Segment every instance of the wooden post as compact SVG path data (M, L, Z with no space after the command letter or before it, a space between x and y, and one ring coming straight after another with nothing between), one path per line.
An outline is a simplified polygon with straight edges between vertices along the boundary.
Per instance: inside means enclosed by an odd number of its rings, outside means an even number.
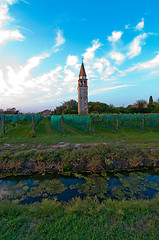
M2 119L3 115L1 113L1 126L0 124L1 131L2 133L2 128L3 124Z
M145 123L144 119L145 121L144 116L143 114L142 123L142 131L144 131L144 121Z
M2 120L3 118L2 123L2 132L5 136L5 115L3 115L3 116Z
M119 116L117 114L116 123L116 132L118 132L119 119Z
M89 132L90 134L92 129L91 128L91 117L90 115L89 127Z
M32 130L34 133L35 129L35 125L34 118L34 114L32 117Z
M64 134L64 130L63 121L63 116L61 116L61 133Z
M128 126L129 130L131 125L130 122L130 112L129 115L129 128Z

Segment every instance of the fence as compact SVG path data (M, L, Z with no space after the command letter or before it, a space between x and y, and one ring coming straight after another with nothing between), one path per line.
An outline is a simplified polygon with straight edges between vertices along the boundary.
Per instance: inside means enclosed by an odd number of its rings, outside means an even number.
M80 130L86 131L90 132L92 128L98 127L99 128L109 129L117 131L121 128L133 129L140 130L144 131L145 128L159 128L159 114L116 114L112 115L108 114L96 114L92 115L52 115L51 118L51 125L55 128L60 132L64 132L63 122L74 127Z
M17 125L23 120L27 120L28 122L32 123L32 130L35 131L35 128L38 121L43 118L43 115L2 115L1 113L0 117L0 121L1 133L5 134L5 132L12 129Z

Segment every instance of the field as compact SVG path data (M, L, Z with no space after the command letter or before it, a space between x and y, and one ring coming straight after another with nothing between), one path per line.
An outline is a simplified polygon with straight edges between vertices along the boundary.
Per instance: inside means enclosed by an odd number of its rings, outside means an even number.
M107 168L111 170L119 168L143 168L144 164L147 168L159 166L159 128L153 128L135 129L120 127L118 131L97 126L91 126L91 131L83 131L71 126L65 122L63 123L64 131L64 135L55 129L48 118L43 118L35 123L35 132L31 121L22 120L12 124L6 124L6 134L1 133L0 140L0 168L2 171L1 178L6 174L20 173L27 174L33 172L43 173L48 170L61 172L78 170L94 172L99 171L103 171ZM130 239L137 240L142 239L155 240L159 239L159 201L158 197L151 200L121 200L117 201L109 199L99 202L96 197L88 197L84 199L77 198L67 203L58 202L57 200L50 200L46 199L39 203L20 205L15 201L10 202L6 200L0 200L0 239L4 240L13 239L26 239L30 240L43 239L98 239L116 239L125 240ZM52 147L59 144L72 143L71 149L65 147L54 149ZM79 149L74 149L75 143L79 143L84 146Z
M44 118L37 123L35 132L32 131L32 123L25 121L21 124L16 125L5 133L5 135L1 133L0 140L0 144L19 144L24 143L22 144L39 145L51 145L56 144L60 142L81 143L96 143L103 142L110 143L114 145L121 145L138 146L142 146L153 147L158 146L159 140L159 129L151 128L145 128L144 131L132 129L124 128L119 128L117 133L115 130L97 127L96 126L91 128L91 132L83 131L76 128L65 123L64 124L64 135L51 126L49 118Z

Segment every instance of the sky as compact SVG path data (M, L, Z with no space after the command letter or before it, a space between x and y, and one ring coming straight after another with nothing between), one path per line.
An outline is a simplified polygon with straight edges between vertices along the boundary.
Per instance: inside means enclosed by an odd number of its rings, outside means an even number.
M151 95L155 102L159 97L159 0L135 0L131 1L123 0L89 0L85 1L63 0L0 0L0 109L15 107L23 112L37 112L46 109L52 110L63 102L72 99L78 100L77 84L81 63L83 58L84 63L88 80L88 101L97 101L124 107L134 103L140 99L148 100Z

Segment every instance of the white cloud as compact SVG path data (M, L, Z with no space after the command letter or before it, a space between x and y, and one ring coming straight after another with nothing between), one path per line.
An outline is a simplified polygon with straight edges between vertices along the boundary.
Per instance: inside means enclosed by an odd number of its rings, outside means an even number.
M0 28L2 28L6 22L10 19L10 16L8 14L8 5L6 4L2 4L1 2L0 7Z
M58 47L65 43L65 38L63 36L63 31L62 30L58 30L57 35L55 47Z
M67 88L68 92L74 92L76 88L74 87L77 87L77 77L75 76L75 72L71 71L73 70L67 69L65 67L64 71L64 75L65 75L63 79L62 86L65 86L65 91Z
M0 82L1 86L0 91L0 98L3 105L10 106L12 105L16 107L22 104L24 108L26 104L31 106L41 102L47 102L57 100L57 96L58 96L62 93L63 89L62 87L59 87L62 81L61 71L62 71L61 65L47 73L45 73L37 77L33 78L30 73L32 69L39 66L41 62L41 60L49 56L49 54L43 54L41 55L30 58L24 66L15 66L17 67L8 66L4 69L0 69ZM4 74L6 70L8 74Z
M78 57L73 55L68 55L67 60L67 66L76 66L74 65L78 64Z
M108 36L108 41L113 42L114 42L118 41L121 37L123 33L122 31L113 31L111 36Z
M99 58L101 59L97 59L96 62L93 63L93 68L96 69L97 69L97 70L101 75L103 71L106 66L108 66L106 67L110 66L110 63L107 59L103 58Z
M149 74L154 75L158 74L157 75L159 74L159 70L155 70L153 71Z
M1 0L2 3L5 3L11 5L18 2L18 0Z
M115 68L113 67L108 66L106 70L104 72L102 78L103 79L107 78L115 72Z
M148 34L144 33L140 35L134 38L135 39L131 42L130 47L130 51L126 54L131 58L132 58L140 54L141 50L141 46L140 46L142 43L143 39L144 39L148 36L146 35Z
M158 67L159 67L159 53L156 57L149 61L143 63L139 63L133 67L130 68L125 71L129 72L134 71L136 69L142 70L145 69L152 69Z
M112 77L110 78L103 79L105 83L106 82L113 82L116 83L114 81L117 79L114 77Z
M47 57L49 57L49 54L42 54L42 55L31 57L24 66L18 66L15 68L14 68L11 66L7 66L6 69L3 69L8 72L7 73L4 78L3 70L1 69L1 77L2 75L1 81L0 79L2 85L1 86L0 92L5 94L4 95L4 96L8 96L12 94L16 94L17 95L22 94L23 91L25 91L25 87L28 88L28 87L31 88L35 86L34 80L32 81L31 82L32 77L30 75L32 69L38 66L41 62L41 60ZM3 88L2 86L3 84ZM5 93L4 91L5 89Z
M125 58L125 56L119 52L111 52L110 55L111 58L115 60L116 60L116 64L120 64L122 61L123 63L123 61Z
M19 31L20 30L0 30L0 45L2 45L6 43L7 41L18 40L16 41L21 41L25 38L24 37Z
M84 61L87 62L90 60L92 60L94 57L94 52L102 45L99 41L99 39L95 40L93 40L92 43L92 47L86 49L86 51L82 56L84 57Z
M23 79L28 76L29 76L30 72L33 68L35 68L40 65L41 61L44 59L49 57L51 55L49 54L40 54L42 55L35 56L29 59L24 67L22 67L19 73L20 77Z
M135 86L133 85L118 85L120 86L110 87L102 88L94 90L89 93L89 95L92 95L97 94L101 92L106 92L107 91L116 89L126 87Z
M144 18L142 18L142 21L137 24L135 28L137 30L141 31L144 27Z
M99 76L95 75L94 71L92 70L94 70L92 64L87 65L89 64L85 65L85 68L87 76L90 81L91 78L95 78ZM78 69L78 71L79 71L79 70ZM78 73L79 75L79 72Z
M21 41L25 38L24 37L17 29L15 30L9 30L3 27L11 21L11 17L10 17L8 12L9 10L9 6L7 5L11 5L17 2L18 1L10 0L5 0L7 1L2 1L0 4L0 45L2 45L6 43L8 41L10 41L14 40Z
M78 57L74 55L68 55L66 62L66 66L64 67L65 69L69 67L73 68L76 72L77 71L80 69L80 64L78 64Z

